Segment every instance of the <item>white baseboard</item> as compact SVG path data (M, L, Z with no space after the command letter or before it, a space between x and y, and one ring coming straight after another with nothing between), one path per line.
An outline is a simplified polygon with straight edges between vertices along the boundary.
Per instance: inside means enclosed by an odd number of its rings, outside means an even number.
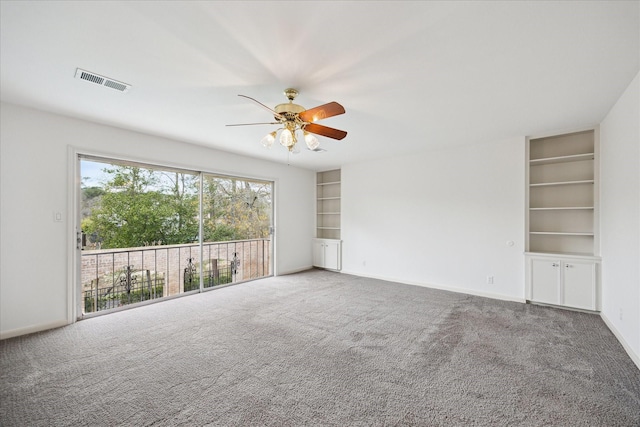
M313 268L312 264L307 266L293 269L284 271L279 271L273 276L280 276L298 273L312 269Z
M401 280L394 278L378 276L364 275L360 273L350 272L343 270L341 273L357 276L393 282L429 288L454 292L463 294L483 297L500 300L522 303L526 303L526 299L509 296L508 295L498 294L480 291L463 288L453 287L452 286Z
M44 324L34 325L22 328L12 329L14 330L2 331L0 333L0 340L2 340L18 336L25 335L33 333L40 332L51 329L57 328L68 325L70 323L66 320L59 320L61 321L52 322Z
M617 339L621 344L627 353L635 364L640 370L640 355L636 354L630 345L626 341L621 333L617 329L614 325L607 317L604 313L601 312L600 315L602 319Z

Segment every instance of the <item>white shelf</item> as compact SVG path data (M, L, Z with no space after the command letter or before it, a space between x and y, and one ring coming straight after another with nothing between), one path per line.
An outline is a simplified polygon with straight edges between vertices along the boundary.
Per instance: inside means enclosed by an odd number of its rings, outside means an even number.
M316 214L321 215L340 215L340 212L319 212Z
M339 184L342 182L338 181L333 181L335 182L329 182L317 183L318 186L333 185Z
M594 153L585 153L583 154L579 154L564 156L553 157L536 159L531 159L530 164L531 166L547 164L560 163L571 162L575 161L594 160Z
M530 234L535 235L549 235L570 236L594 236L594 232L558 232L538 231L531 231Z
M536 256L534 257L553 259L559 258L582 259L586 259L601 262L601 257L592 255L588 253L578 252L564 252L560 253L548 252L543 253L541 252L525 252L524 255L527 256Z
M318 198L317 200L338 200L341 198L339 197L326 197L322 198Z
M317 229L328 230L340 230L340 227L326 227L320 226L322 227L317 227Z
M542 183L538 183L530 184L530 187L536 187L555 186L566 185L587 184L594 184L594 180L579 180L577 181L566 181L556 182Z
M565 210L594 210L594 206L590 206L586 207L548 207L530 208L530 211L544 211Z

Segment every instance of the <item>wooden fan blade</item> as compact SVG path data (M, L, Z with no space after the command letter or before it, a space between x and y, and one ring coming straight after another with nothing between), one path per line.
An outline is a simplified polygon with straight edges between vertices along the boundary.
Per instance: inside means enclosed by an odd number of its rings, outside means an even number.
M348 132L344 131L313 123L308 124L304 125L303 129L308 132L338 140L345 138Z
M310 123L327 118L345 113L344 107L336 102L332 102L325 104L299 113L299 117L304 121Z
M253 123L235 124L230 124L224 125L229 127L234 126L242 126L261 125L274 125L281 124L278 122L267 122L263 123Z
M283 118L280 114L266 105L260 102L255 99L248 96L242 95L239 94L238 96L246 98L251 100L258 104L272 113L277 118Z

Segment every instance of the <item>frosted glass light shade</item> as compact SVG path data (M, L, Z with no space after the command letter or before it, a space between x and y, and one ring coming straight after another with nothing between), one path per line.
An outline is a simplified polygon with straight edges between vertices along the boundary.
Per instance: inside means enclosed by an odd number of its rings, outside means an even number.
M310 151L311 150L315 150L319 146L319 142L317 138L312 134L307 132L304 132L304 137L306 144Z
M280 144L288 148L292 147L294 144L293 136L290 130L289 129L285 129L281 132L280 139Z
M264 137L262 138L261 143L261 144L267 148L271 148L275 140L276 135L276 131L275 131L268 134Z

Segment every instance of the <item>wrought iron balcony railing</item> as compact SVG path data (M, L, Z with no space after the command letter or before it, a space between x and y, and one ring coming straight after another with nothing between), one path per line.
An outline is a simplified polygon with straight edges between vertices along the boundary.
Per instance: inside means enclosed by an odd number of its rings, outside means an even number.
M81 270L83 315L149 300L192 292L199 291L202 278L202 289L238 282L250 280L271 275L270 264L270 239L253 239L237 241L204 243L200 254L200 245L196 244L155 246L109 250L95 250L83 251L81 257Z

